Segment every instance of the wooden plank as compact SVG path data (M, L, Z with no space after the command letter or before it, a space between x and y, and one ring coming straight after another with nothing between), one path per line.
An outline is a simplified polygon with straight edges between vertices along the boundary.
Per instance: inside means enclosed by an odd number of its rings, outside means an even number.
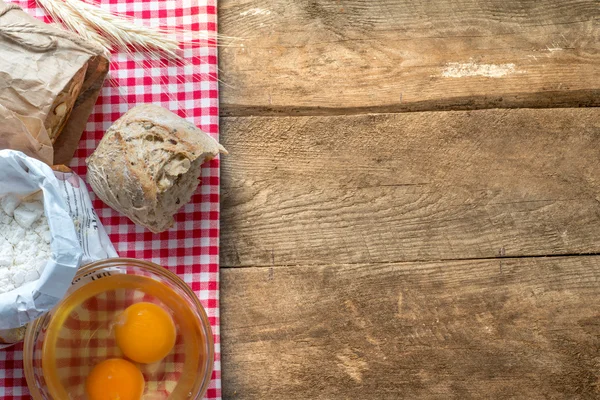
M393 264L264 268L222 268L222 358L225 398L260 399L589 399L600 398L600 256L534 258Z
M597 0L580 0L576 1L548 0L524 2L520 0L344 0L222 0L219 4L220 33L238 39L224 41L220 50L222 115L289 114L334 114L364 111L388 112L485 108L544 107L575 107L583 105L600 105L600 10Z
M600 108L585 109L515 110L490 110L317 117L239 117L222 119L222 141L231 154L222 159L221 261L223 266L367 263L398 261L479 258L500 256L600 253Z

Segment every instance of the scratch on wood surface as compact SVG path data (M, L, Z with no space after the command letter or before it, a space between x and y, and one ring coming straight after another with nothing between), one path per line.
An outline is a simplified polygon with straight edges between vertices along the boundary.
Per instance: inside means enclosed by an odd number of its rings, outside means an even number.
M464 63L452 62L446 64L446 67L442 71L441 76L447 78L452 78L471 77L478 76L494 78L500 78L509 75L521 72L516 70L516 66L512 63L502 64L480 64L472 62Z
M240 16L246 16L251 15L249 16L260 15L270 15L271 13L271 11L266 9L256 8L251 8L251 9L244 11L240 13Z
M403 313L402 314L403 300L403 294L401 291L398 295L397 306L397 310L396 317L401 318Z
M363 379L362 378L362 374L364 370L368 369L368 364L357 356L355 353L350 350L345 351L346 354L339 354L335 357L341 362L337 364L345 371L345 373L348 375L356 382L361 383Z
M352 300L346 300L344 303L346 307L352 314L356 324L359 328L364 329L368 326L365 320L361 315L357 307Z
M267 281L272 281L274 278L274 270L271 266L271 268L269 268L268 273Z

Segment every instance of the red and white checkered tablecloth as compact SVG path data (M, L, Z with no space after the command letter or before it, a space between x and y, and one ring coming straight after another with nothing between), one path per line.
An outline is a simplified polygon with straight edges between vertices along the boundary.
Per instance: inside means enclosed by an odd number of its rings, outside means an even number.
M219 159L203 165L202 183L191 202L176 215L176 226L163 234L154 234L134 224L96 199L91 191L95 209L108 232L120 256L150 260L175 272L186 281L199 297L209 316L215 339L215 362L212 380L205 398L216 399L221 398L219 287ZM191 121L216 138L218 134L217 48L208 44L184 50L188 63L182 66L170 65L155 61L146 61L141 57L132 59L122 54L113 54L111 70L111 82L106 83L88 123L71 167L84 178L86 173L85 158L91 154L107 128L121 115L135 104L152 102L168 108ZM213 33L217 32L217 17L216 0L98 0L102 7L144 20L153 25L157 24ZM0 400L30 399L23 371L22 344L0 351ZM36 17L51 22L33 0L12 0Z

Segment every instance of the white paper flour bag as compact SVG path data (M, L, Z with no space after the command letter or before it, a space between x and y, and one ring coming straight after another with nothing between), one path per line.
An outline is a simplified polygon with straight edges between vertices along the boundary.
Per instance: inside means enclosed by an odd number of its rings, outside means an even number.
M9 292L0 294L0 329L18 328L33 320L56 305L68 289L81 261L82 250L77 237L74 224L67 210L67 206L60 193L58 181L50 167L38 160L28 157L22 153L10 150L1 150L0 155L0 196L12 195L24 197L41 190L44 211L50 230L51 240L50 244L51 254L40 277L36 280L25 284ZM5 204L5 209L9 211L13 204ZM14 196L8 196L8 203L13 202Z
M75 225L78 240L83 250L83 256L81 266L98 260L116 257L118 256L102 224L94 211L87 187L85 181L72 171L66 172L53 171L59 182L60 193L67 204L68 212Z
M0 313L0 348L11 342L8 338L14 337L16 342L22 334L22 327L55 306L62 298L71 284L79 265L106 258L118 256L94 211L84 181L74 173L53 171L49 166L20 152L11 150L0 150L0 246L4 249L0 259L0 287Z

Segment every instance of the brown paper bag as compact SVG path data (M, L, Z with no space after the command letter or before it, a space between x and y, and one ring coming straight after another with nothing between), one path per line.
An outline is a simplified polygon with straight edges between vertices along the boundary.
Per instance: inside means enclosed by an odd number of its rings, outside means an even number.
M10 109L14 129L4 126L0 132L2 136L9 135L9 139L0 137L0 149L9 144L12 149L32 152L36 146L31 140L38 140L40 153L33 156L50 164L68 164L72 158L108 71L109 63L102 49L67 31L44 23L30 16L16 5L0 1L0 104L9 110L0 110L0 116L5 115ZM48 140L53 143L54 153L53 161L47 157ZM36 118L40 123L33 123Z
M27 155L38 159L52 166L53 158L53 146L42 122L39 118L23 116L9 110L0 103L0 120L3 122L0 125L0 149L12 149L21 151Z

